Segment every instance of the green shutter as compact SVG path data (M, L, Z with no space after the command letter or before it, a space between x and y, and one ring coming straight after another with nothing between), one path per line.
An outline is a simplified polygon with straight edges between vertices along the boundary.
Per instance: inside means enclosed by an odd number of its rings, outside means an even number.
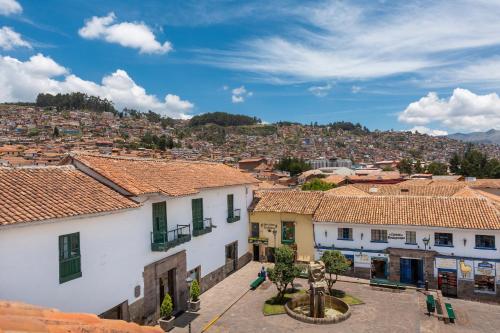
M80 239L79 233L70 234L59 236L59 278L60 284L77 278L82 276L81 269Z
M199 230L203 229L203 202L201 198L199 199L193 199L192 202L192 208L193 228L195 230Z
M164 202L153 203L153 233L155 242L160 242L166 240L166 233L168 229L167 226L166 203L165 200Z
M227 200L228 214L228 218L233 218L234 216L234 198L233 194L229 194L228 196L227 194Z

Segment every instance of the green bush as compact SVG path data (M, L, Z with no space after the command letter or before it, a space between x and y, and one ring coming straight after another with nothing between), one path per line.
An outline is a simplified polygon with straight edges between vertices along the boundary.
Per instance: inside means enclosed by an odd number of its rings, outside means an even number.
M172 301L171 296L167 293L164 298L162 303L160 307L160 317L168 319L169 318L172 316L173 309L173 305Z
M194 280L191 285L190 294L192 301L196 302L197 301L198 301L200 294L200 288L199 284L197 280Z

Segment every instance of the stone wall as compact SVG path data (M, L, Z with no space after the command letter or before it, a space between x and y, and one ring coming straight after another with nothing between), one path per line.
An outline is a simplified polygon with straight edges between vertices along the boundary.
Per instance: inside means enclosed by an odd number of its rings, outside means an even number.
M358 267L354 267L354 268L351 275L350 276L356 277L364 279L370 279L371 277L371 269L369 268Z
M248 252L245 253L245 254L241 256L238 260L237 267L237 269L239 269L249 263L252 259L253 258L252 253Z
M484 301L491 302L500 303L500 285L496 284L496 294L482 293L474 291L474 281L470 280L457 280L457 296L460 298L477 301Z
M389 254L389 275L388 279L395 281L400 281L400 257L409 258L422 259L424 263L424 279L429 281L429 287L433 289L437 288L437 282L434 276L434 263L437 252L433 251L416 250L393 248L389 248L385 251Z

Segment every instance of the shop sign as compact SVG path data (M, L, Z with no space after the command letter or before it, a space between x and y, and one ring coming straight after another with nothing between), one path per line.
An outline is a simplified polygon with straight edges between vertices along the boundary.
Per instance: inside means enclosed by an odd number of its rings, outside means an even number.
M439 257L435 259L436 267L439 269L447 269L456 270L457 268L457 264L456 259L450 258L439 258Z
M459 271L458 278L462 280L473 280L474 278L474 270L473 272L474 263L472 260L462 259L460 259L458 263Z
M263 225L264 229L272 229L272 230L277 228L277 225L275 224L265 224Z
M475 261L475 274L477 275L490 276L495 276L495 263L491 262L483 261Z
M388 232L388 239L392 239L403 240L406 238L405 235L404 235L401 233L390 232L389 234Z
M371 264L369 255L365 253L355 253L354 256L354 262L356 267L371 267Z

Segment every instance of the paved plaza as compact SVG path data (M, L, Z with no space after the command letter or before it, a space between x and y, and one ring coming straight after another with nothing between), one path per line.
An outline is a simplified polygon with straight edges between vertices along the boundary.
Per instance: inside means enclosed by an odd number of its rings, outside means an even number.
M397 293L389 291L376 290L364 283L346 282L338 281L336 287L362 300L364 304L352 306L352 316L347 320L337 324L322 326L303 323L295 320L286 315L263 316L262 309L264 301L277 293L275 287L268 281L255 291L248 291L248 285L256 276L261 266L258 262L252 262L200 296L202 307L197 317L192 321L192 332L200 332L205 328L208 333L225 332L249 333L254 332L330 332L334 331L339 333L376 332L435 332L439 333L470 332L494 332L500 329L500 306L455 299L447 299L453 306L457 315L456 324L445 324L434 317L428 317L425 313L425 296L420 292L412 290ZM188 332L187 327L176 327L172 332ZM308 281L298 278L296 283L306 287Z

